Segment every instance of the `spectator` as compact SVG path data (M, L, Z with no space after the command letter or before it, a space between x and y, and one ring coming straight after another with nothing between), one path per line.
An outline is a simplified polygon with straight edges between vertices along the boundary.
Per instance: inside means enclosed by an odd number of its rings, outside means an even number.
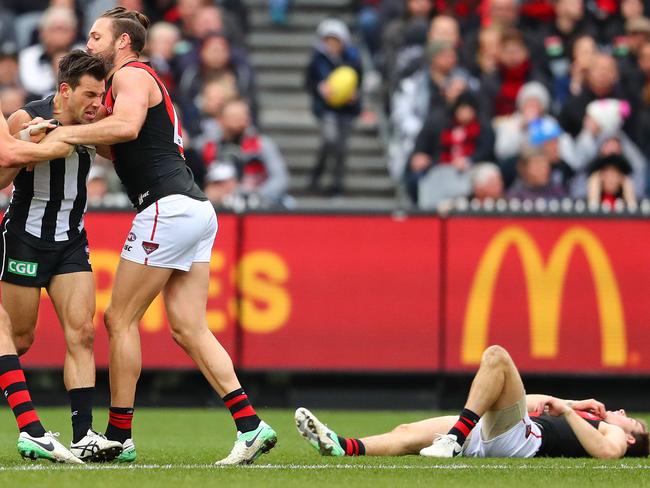
M589 167L589 178L587 184L587 199L589 204L606 205L613 206L619 199L628 205L633 206L637 204L633 183L629 176L632 171L630 163L621 155L610 155L608 156L602 156L593 161Z
M255 118L257 113L255 82L253 70L246 60L233 51L227 39L219 33L212 33L203 40L200 51L200 63L185 69L178 85L178 96L184 115L184 124L192 134L196 134L199 129L200 116L196 98L201 90L201 86L209 79L226 75L230 75L236 80L238 93L248 102Z
M332 105L328 100L333 88L328 84L328 78L335 69L345 66L351 67L357 74L358 80L357 87L361 85L362 72L359 51L351 44L349 32L344 23L336 19L325 19L318 27L317 33L319 38L306 71L306 88L312 99L312 110L318 121L320 128L320 143L315 166L312 171L310 185L311 191L318 191L321 177L331 157L334 161L334 171L333 184L329 191L332 196L342 195L344 188L344 172L348 138L351 132L354 120L360 114L361 105L358 93L353 94L349 101L340 106Z
M472 59L467 60L467 66L475 77L481 80L488 79L495 74L498 68L501 45L501 29L495 26L489 26L481 29L478 34L478 49L475 55Z
M473 166L470 173L471 191L471 198L476 199L483 202L489 199L496 200L504 196L504 184L500 170L496 164L489 162L481 162Z
M608 98L625 99L622 91L617 85L619 77L617 64L612 56L600 53L594 56L592 63L588 70L586 81L579 93L571 95L564 106L559 118L562 128L575 137L580 133L587 105L593 101Z
M200 153L207 141L218 139L221 129L219 123L219 118L225 105L229 102L239 97L234 77L228 74L222 76L210 79L203 85L198 105L201 111L200 132L193 141L193 145ZM209 162L211 157L203 157L205 163Z
M518 176L512 186L507 193L508 198L523 200L533 200L542 199L546 200L564 198L567 194L566 190L561 186L553 183L551 179L551 163L545 152L538 148L528 148L522 155L517 167L518 172Z
M443 113L439 110L434 111L418 136L406 175L407 190L414 202L428 202L426 207L435 207L439 201L457 196L467 195L469 190L469 182L468 171L474 161L491 159L494 140L493 134L489 123L483 123L479 118L478 103L472 93L464 92L456 100L449 113ZM433 166L445 166L455 171L440 170L428 175ZM457 191L457 195L451 193Z
M550 105L550 96L545 86L537 81L531 81L522 86L517 95L516 104L517 110L509 116L503 117L494 123L496 137L495 146L495 155L500 164L504 164L510 160L518 160L522 150L528 143L528 125L536 120L547 116Z
M480 14L482 0L436 0L437 13L456 19L463 34L466 34L478 30L480 23Z
M156 71L169 91L174 95L176 86L176 76L179 72L177 67L176 48L180 40L180 31L175 25L165 22L158 22L151 27L148 34L147 45L147 52L151 65Z
M645 157L646 161L650 161L650 137L646 136L650 133L650 41L646 41L641 47L639 53L638 64L640 69L643 74L644 83L639 92L639 99L636 128L636 141L638 141L640 148ZM650 196L650 171L648 171L645 189L645 194Z
M229 162L215 161L208 168L203 189L206 196L213 204L224 207L231 207L233 202L233 198L236 194L238 186L237 171L233 164Z
M513 30L502 33L498 68L492 76L483 80L482 86L483 100L494 101L489 113L497 117L510 115L515 111L517 95L520 89L526 82L534 80L541 81L544 77L541 72L536 72L531 62L529 51L522 35L519 31Z
M17 52L18 48L14 23L14 15L4 7L0 5L0 53L13 53Z
M432 0L406 0L406 8L402 17L391 20L383 30L382 41L382 47L384 62L384 70L389 80L391 91L399 80L413 72L413 64L417 66L421 63L423 50L427 39L427 32L433 8Z
M239 182L239 191L247 195L253 194L259 197L263 205L284 205L288 183L288 174L284 160L276 145L271 138L260 133L253 125L248 104L240 99L227 102L223 108L219 119L221 132L216 139L208 142L203 150L204 161L209 162L215 160L231 162L236 169Z
M382 48L382 33L384 26L388 21L384 22L384 14L388 13L387 20L394 17L389 13L384 11L385 3L380 0L361 0L354 2L357 9L356 16L356 21L362 41L370 55L372 67L376 68L382 64L383 53L381 52Z
M572 48L577 39L582 36L593 36L597 34L593 25L586 19L583 0L556 0L555 5L555 18L553 22L546 30L543 35L543 41L544 55L539 58L544 64L544 68L548 73L552 81L552 89L553 99L563 104L569 94L569 86L571 78L571 70Z
M16 55L12 53L2 52L0 50L0 88L15 87L20 85L18 63Z
M19 87L8 87L4 88L0 88L0 103L2 107L3 115L7 118L16 111L22 108L26 102L26 98L24 90Z
M554 84L554 92L555 112L559 113L570 96L579 96L582 92L584 86L587 82L588 76L598 50L595 39L589 35L581 35L576 38L571 49L571 63L569 75L568 86L564 84L561 80Z
M626 28L627 36L625 49L619 53L619 65L624 92L632 96L636 95L640 92L645 81L644 74L639 67L638 62L639 52L642 46L645 42L650 41L650 19L641 16L630 20L626 23Z
M55 79L51 63L53 55L62 51L69 51L73 46L76 36L77 20L73 11L62 7L51 7L43 13L40 23L40 43L22 50L19 55L19 74L21 83L29 94L30 98L42 98L55 90Z
M407 161L413 150L415 141L426 119L434 108L452 106L459 94L468 89L477 90L478 84L466 70L458 67L456 52L453 45L445 42L435 42L429 44L427 49L429 64L401 82L392 99L392 110L391 117L392 133L388 149L389 169L391 176L397 181L402 182Z
M529 137L528 144L533 148L540 148L547 157L551 164L551 183L556 186L560 186L569 193L571 192L573 180L576 174L574 157L575 151L572 138L568 134L564 133L556 120L550 117L536 119L529 125L528 130Z
M605 99L592 102L587 106L583 129L576 139L576 167L584 173L589 163L599 155L621 154L627 159L633 168L632 177L635 188L635 192L639 195L643 195L645 190L646 160L638 147L621 129L624 119L629 113L629 104L613 99Z

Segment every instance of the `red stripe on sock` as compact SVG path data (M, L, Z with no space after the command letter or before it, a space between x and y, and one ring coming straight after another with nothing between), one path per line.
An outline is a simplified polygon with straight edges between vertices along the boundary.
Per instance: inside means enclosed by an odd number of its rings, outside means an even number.
M16 417L16 421L19 429L21 429L25 426L33 422L39 421L39 418L35 410L31 410L26 412L25 412Z
M109 424L110 424L117 428L127 430L131 429L133 416L132 414L118 414L111 412L109 414Z
M351 439L353 448L353 455L358 455L359 451L359 449L358 442L355 440L357 439Z
M10 408L15 408L16 406L26 402L30 402L31 398L29 392L26 390L21 390L11 394L7 398Z
M249 405L239 411L233 414L232 415L233 419L238 419L244 417L257 415L253 407Z
M12 370L0 375L0 386L4 391L9 386L15 383L22 382L26 382L23 370Z
M454 427L462 432L465 437L466 437L470 434L471 429L461 421L459 420L455 425Z
M353 455L352 452L352 444L351 439L344 439L346 440L345 453L345 454L349 456Z
M241 394L231 399L224 402L226 407L229 408L241 401L248 398L246 394Z

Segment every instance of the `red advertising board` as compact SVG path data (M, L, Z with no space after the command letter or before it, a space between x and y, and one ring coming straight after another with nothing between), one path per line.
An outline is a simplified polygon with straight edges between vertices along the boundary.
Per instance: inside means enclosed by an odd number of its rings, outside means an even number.
M242 368L256 369L388 371L434 371L439 369L439 220L432 218L395 219L389 216L304 216L290 215L274 216L246 216L244 229L243 290L242 314L243 344Z
M103 321L103 313L109 303L115 270L134 214L126 213L89 213L86 217L86 226L89 239L91 260L95 276L97 310L95 316L96 333L95 354L98 367L105 367L108 363L108 343ZM219 232L213 251L207 317L209 326L224 346L233 354L235 350L234 300L235 296L234 275L237 235L237 218L231 215L219 216ZM140 326L143 361L143 368L193 367L192 361L171 339L163 304L160 296L154 302L144 317ZM22 360L27 367L62 367L65 352L65 346L61 329L52 304L44 291L42 295L35 344Z
M484 347L495 343L507 347L521 370L531 372L613 373L650 372L650 278L650 223L642 220L528 219L452 218L447 221L447 249L445 345L445 368L449 370L475 370Z

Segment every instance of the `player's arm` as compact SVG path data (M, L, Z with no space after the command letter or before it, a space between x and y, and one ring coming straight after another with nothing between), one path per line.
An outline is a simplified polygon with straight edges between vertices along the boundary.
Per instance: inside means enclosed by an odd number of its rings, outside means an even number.
M0 168L19 168L31 165L35 162L40 162L67 156L71 152L71 147L67 144L60 142L49 142L40 144L36 144L15 139L11 134L6 120L3 115L0 107Z
M600 421L598 429L578 415L574 409L567 405L565 401L551 397L547 404L549 414L564 417L582 446L589 455L595 458L604 459L617 459L623 457L627 449L627 440L625 432L620 427L608 424Z
M137 138L145 120L149 104L149 89L152 78L147 72L141 69L127 67L119 70L114 76L113 83L113 91L116 97L112 115L95 123L61 127L49 134L43 141L63 141L70 144L109 145L130 141Z
M594 399L576 400L558 399L556 400L561 400L570 408L574 410L589 412L602 418L604 418L606 411L604 404ZM531 394L526 395L527 411L530 413L534 412L542 414L547 405L548 401L554 397L542 394Z

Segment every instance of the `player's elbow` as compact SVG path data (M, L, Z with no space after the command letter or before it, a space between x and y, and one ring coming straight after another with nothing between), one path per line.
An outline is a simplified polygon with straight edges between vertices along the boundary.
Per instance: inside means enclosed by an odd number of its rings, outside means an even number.
M129 124L124 124L120 131L119 135L122 142L126 142L134 140L138 137L139 133L139 128L133 125Z
M619 459L624 456L626 450L622 450L616 446L603 446L599 451L596 457L600 459Z
M17 157L12 148L7 148L0 152L0 167L5 168L14 168L19 166L19 161Z

